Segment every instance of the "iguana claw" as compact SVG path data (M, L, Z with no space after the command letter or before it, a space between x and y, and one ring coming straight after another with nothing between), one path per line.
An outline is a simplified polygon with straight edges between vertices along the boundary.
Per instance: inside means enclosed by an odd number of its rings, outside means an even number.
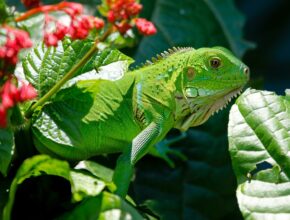
M184 154L179 151L175 149L170 148L169 144L170 145L179 141L183 139L187 136L186 133L187 132L182 132L180 135L174 138L169 139L165 139L162 141L156 144L154 148L150 149L150 154L157 157L161 158L166 161L171 168L174 168L175 166L174 162L170 159L168 155L171 154L172 154L178 157L182 160L184 161L188 159L187 158Z

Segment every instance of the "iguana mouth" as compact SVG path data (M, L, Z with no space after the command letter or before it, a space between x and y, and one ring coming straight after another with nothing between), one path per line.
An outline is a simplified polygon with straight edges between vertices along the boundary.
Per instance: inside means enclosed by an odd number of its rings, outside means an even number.
M213 115L226 107L232 99L237 97L237 96L241 94L243 87L239 87L239 88L233 90L228 93L213 103L206 115L206 116L211 117L209 116Z
M234 89L222 96L214 102L213 103L200 108L197 112L194 112L189 115L185 117L179 129L182 130L186 130L190 127L199 125L205 122L210 116L226 107L229 102L234 98L238 96L241 92L243 87L239 87L239 88Z

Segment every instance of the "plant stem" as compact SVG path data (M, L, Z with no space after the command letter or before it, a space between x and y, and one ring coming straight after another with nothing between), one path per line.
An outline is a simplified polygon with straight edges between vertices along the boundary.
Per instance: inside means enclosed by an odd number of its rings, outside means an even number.
M42 12L43 13L51 11L64 10L62 9L67 8L76 3L66 2L60 2L60 3L52 5L48 5L40 6L36 8L34 8L24 13L18 17L15 18L15 21L18 22L25 20L34 15Z
M102 36L98 39L97 38L95 42L93 45L90 49L80 61L73 66L63 78L59 81L42 97L35 103L25 112L25 116L26 118L30 118L34 111L40 106L41 106L51 98L55 93L59 91L59 90L68 80L72 78L79 68L83 66L98 50L97 46L99 42L104 41L108 36L111 32L113 28L109 27Z

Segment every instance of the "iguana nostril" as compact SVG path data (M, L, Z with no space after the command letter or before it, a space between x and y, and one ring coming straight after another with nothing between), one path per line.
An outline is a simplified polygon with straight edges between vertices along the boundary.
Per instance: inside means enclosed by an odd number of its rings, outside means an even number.
M244 73L248 76L250 72L249 68L247 67L244 68Z

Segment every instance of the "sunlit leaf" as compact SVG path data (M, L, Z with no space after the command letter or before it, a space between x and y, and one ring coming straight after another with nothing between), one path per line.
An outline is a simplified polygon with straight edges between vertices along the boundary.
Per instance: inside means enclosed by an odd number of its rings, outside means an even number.
M245 219L263 219L267 218L278 219L288 219L290 215L289 202L290 197L289 182L290 172L289 168L290 158L288 154L290 147L290 100L285 96L278 96L273 92L253 90L249 89L241 95L231 110L229 126L229 141L233 167L239 183L237 194L240 208Z

